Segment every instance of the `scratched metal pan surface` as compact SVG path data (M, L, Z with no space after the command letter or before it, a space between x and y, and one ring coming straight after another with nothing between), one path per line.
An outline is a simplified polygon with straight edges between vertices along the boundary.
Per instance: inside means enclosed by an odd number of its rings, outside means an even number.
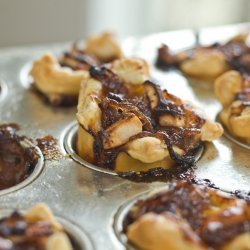
M67 48L70 44L57 44L53 45L5 49L0 49L0 84L5 93L0 97L0 122L17 122L21 127L20 133L34 139L39 138L49 134L58 139L61 149L66 156L59 160L45 160L42 172L30 183L17 191L0 196L0 208L17 208L24 209L38 202L46 202L56 214L72 222L81 228L83 233L92 243L94 249L125 249L116 237L112 227L114 216L120 206L139 194L165 186L165 184L159 182L151 183L135 183L104 172L98 171L93 167L85 167L66 155L65 144L65 136L75 120L76 108L53 108L43 102L39 96L28 89L30 81L28 74L32 61L48 51L58 54ZM211 86L202 84L198 85L191 84L178 72L161 72L154 67L154 60L156 53L156 48L163 42L168 43L173 50L181 50L195 45L197 36L190 30L185 30L151 35L137 39L133 38L124 40L123 45L127 55L137 55L149 60L153 77L165 88L183 98L195 102L205 109L211 118L215 118L221 108L214 98ZM224 137L212 143L208 143L202 156L198 163L197 176L204 178L208 178L224 190L232 191L236 189L249 190L250 176L250 166L249 149L244 148ZM237 26L230 28L235 32L241 28Z

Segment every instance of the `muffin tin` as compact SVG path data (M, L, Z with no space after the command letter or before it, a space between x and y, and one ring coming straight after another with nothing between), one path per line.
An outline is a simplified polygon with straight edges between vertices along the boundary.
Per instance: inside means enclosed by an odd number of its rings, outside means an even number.
M114 172L105 171L85 162L76 155L72 146L75 140L76 124L75 116L77 108L54 108L43 102L41 98L29 89L30 81L28 74L32 61L48 50L58 54L70 45L68 44L51 45L6 49L0 49L0 76L4 79L8 89L3 100L0 104L0 123L16 122L21 126L21 133L34 139L39 138L49 134L58 139L61 150L66 156L59 160L45 160L43 171L37 177L22 188L0 196L1 207L24 209L38 202L44 202L49 205L53 212L77 224L86 232L93 244L93 249L124 249L124 246L116 236L113 228L114 216L120 206L143 192L155 190L167 184L159 182L149 183L136 183L120 178ZM161 83L161 86L177 96L191 101L205 109L210 118L215 119L220 110L220 106L213 93L212 85L199 82L188 82L186 78L177 71L163 72L154 67L157 47L163 42L168 44L175 51L190 47L195 45L197 36L192 30L177 31L155 34L140 38L130 38L123 41L124 52L128 55L133 55L143 57L150 63L152 77ZM223 190L228 191L243 190L249 193L250 187L250 153L249 148L244 148L224 136L213 143L206 143L201 159L197 162L196 177L209 179ZM220 32L232 35L250 26L246 24L220 28ZM202 42L217 38L214 34L218 29L209 30L207 39L202 38ZM208 33L204 30L199 33L202 37Z

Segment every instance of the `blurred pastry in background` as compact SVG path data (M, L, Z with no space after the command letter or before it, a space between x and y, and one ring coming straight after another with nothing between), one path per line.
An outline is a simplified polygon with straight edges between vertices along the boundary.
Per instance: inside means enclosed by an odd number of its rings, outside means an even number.
M214 85L214 89L216 97L222 105L222 110L219 115L220 120L227 129L233 136L246 143L250 144L250 77L247 75L243 75L237 71L229 71L217 78Z
M206 81L211 82L217 77L229 70L234 69L241 72L250 72L250 48L247 43L248 33L243 33L245 34L240 34L234 37L225 43L215 43L209 46L200 46L176 53L171 52L168 46L163 44L158 50L157 60L156 64L159 68L166 69L173 67L179 69L186 75L192 78Z
M23 213L16 211L9 215L1 218L0 223L0 249L7 250L17 249L20 250L36 249L43 250L74 250L73 245L67 233L63 227L56 219L51 211L48 206L42 203L39 203L34 206L28 209Z
M50 53L46 53L39 59L34 62L31 71L31 75L33 78L35 88L54 106L62 105L66 106L71 105L75 105L77 102L81 81L87 78L90 66L103 64L122 57L123 55L122 51L118 42L112 33L102 33L102 34L89 37L86 42L85 47L82 48L75 43L70 50L66 52L59 58L57 58Z

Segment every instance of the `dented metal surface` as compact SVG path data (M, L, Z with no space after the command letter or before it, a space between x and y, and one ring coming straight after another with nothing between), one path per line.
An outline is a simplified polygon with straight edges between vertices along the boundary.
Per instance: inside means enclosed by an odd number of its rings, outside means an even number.
M167 185L159 182L153 183L136 183L122 179L115 175L106 172L84 167L66 154L65 145L65 135L75 119L76 108L54 108L44 103L42 99L29 89L30 81L28 74L32 61L48 50L58 54L66 48L69 44L59 44L39 47L20 48L0 50L0 77L7 86L4 99L0 97L0 122L15 122L21 126L21 133L34 139L42 137L49 134L58 139L60 143L60 148L66 155L60 160L45 160L42 172L33 181L23 188L0 197L1 208L26 208L38 202L46 202L56 214L73 222L83 229L93 243L95 249L125 249L116 237L112 226L115 214L120 206L132 198L144 192ZM138 39L128 39L124 41L123 45L127 55L133 55L142 57L148 60L150 64L152 77L158 81L161 86L170 92L182 98L193 102L205 110L210 118L215 119L221 107L214 97L212 84L189 81L177 71L162 72L154 67L156 48L163 42L167 43L174 51L193 46L196 42L196 36L192 31L186 30L152 35ZM240 189L250 191L250 150L240 146L224 136L212 143L207 143L203 154L197 165L196 175L200 178L208 178L223 190L232 191ZM232 34L237 32L242 27L236 26L232 28Z

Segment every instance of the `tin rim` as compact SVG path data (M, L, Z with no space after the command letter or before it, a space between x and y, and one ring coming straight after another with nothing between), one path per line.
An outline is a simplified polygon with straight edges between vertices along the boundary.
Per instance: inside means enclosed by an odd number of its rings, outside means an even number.
M89 236L83 229L71 221L67 219L63 218L65 217L55 215L56 220L65 228L65 230L73 240L79 250L92 250L94 249L93 244ZM0 218L10 215L15 209L9 209L5 208L1 209L0 207ZM20 209L21 213L22 212L26 211L24 209Z
M116 212L113 217L112 225L113 231L115 235L117 240L127 249L132 250L136 250L139 248L137 248L132 244L128 241L126 234L123 233L123 222L126 216L130 210L136 202L137 201L143 199L143 200L148 198L159 192L166 190L168 190L168 185L167 183L165 187L158 188L155 190L147 191L139 194L128 200L120 206Z
M246 149L250 150L250 144L245 143L239 140L235 137L232 135L231 134L226 127L221 121L220 117L219 117L221 112L219 112L216 117L216 121L220 123L223 127L224 131L223 135L229 140L234 143Z
M13 192L17 191L25 187L31 183L39 176L42 171L44 167L44 159L43 155L41 151L38 147L33 145L29 140L25 139L21 142L21 143L23 147L34 147L35 150L38 155L38 160L36 164L32 173L25 179L21 182L16 185L13 186L2 190L0 190L0 196L6 195Z

